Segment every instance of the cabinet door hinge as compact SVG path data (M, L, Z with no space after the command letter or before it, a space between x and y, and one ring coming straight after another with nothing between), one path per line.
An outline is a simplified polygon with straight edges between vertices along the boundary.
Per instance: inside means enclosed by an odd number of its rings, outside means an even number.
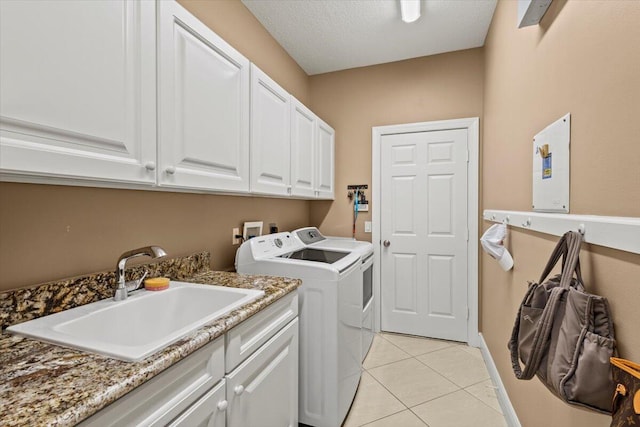
M466 162L468 163L470 160L470 154L469 150L466 150Z

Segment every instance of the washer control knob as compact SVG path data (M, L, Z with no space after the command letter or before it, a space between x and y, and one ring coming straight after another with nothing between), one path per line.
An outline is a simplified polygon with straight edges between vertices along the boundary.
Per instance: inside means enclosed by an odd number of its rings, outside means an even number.
M280 238L276 238L274 241L275 245L279 248L282 248L283 244L282 240Z

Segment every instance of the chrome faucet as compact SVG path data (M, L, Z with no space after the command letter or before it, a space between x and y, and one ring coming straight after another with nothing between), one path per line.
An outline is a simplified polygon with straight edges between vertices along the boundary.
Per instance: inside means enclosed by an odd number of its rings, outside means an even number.
M116 275L118 279L113 298L116 301L124 300L128 297L128 293L141 287L142 283L148 272L147 272L139 279L125 282L125 265L128 260L140 256L148 256L154 259L161 258L168 254L161 248L157 246L148 246L125 252L119 258L117 264Z

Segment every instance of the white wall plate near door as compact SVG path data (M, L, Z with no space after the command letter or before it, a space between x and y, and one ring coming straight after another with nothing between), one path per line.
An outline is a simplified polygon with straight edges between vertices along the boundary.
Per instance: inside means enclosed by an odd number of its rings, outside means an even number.
M532 150L533 158L533 196L532 207L534 211L542 212L569 213L570 142L570 114L568 114L548 126L534 137Z

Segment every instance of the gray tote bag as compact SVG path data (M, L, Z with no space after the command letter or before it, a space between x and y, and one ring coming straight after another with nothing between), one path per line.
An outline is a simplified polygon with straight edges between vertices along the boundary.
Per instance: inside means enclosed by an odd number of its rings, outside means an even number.
M603 413L611 413L614 390L609 358L617 355L613 326L607 300L603 297L586 293L581 275L579 257L582 238L578 232L569 232L562 236L551 256L538 283L531 283L519 308L509 345L514 373L518 379L529 380L536 374L552 393L567 403L581 406ZM548 275L562 256L562 272L546 281ZM524 369L519 365L524 362Z

